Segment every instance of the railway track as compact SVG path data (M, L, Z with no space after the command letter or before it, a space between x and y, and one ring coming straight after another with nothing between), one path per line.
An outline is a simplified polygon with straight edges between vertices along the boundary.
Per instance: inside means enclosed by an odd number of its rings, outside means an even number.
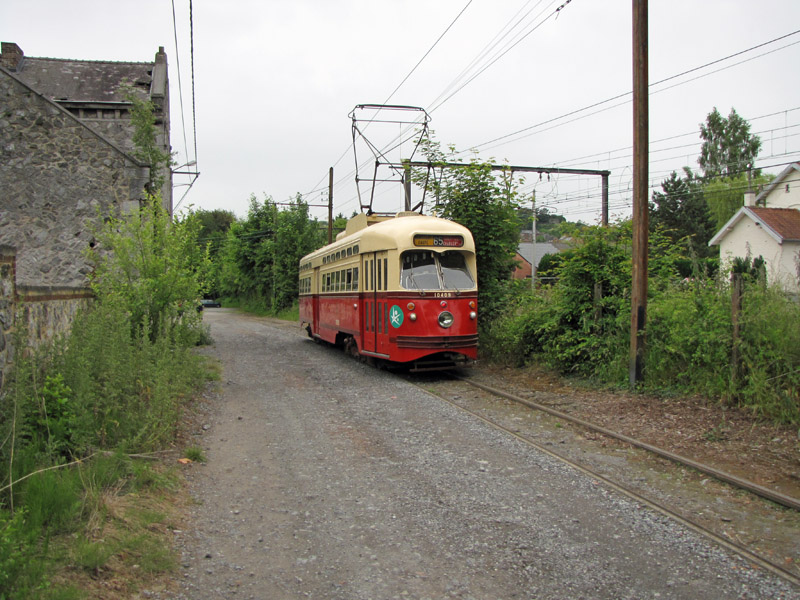
M552 456L611 488L673 519L752 563L800 587L800 569L791 558L797 550L797 533L800 529L800 501L693 460L615 432L488 385L450 373L448 377L413 378L409 380L445 401L546 454ZM596 444L599 439L619 442L617 449L602 448L601 453L611 454L611 460L600 459L584 447L587 442ZM636 476L636 468L621 467L607 468L609 463L618 462L620 452L628 464L635 463L648 477ZM543 426L556 430L556 434L542 434L536 418L529 409L537 411L550 421ZM582 444L570 444L564 423L568 424ZM752 532L763 531L761 538ZM746 499L745 493L757 496ZM713 476L716 483L708 483Z

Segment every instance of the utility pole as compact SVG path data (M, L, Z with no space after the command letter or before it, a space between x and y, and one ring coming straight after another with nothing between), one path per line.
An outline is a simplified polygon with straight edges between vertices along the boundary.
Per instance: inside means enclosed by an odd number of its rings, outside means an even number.
M329 183L328 206L328 244L331 244L333 240L332 234L333 208L333 190L334 172L334 168L330 166L329 173Z
M535 188L532 194L532 244L531 267L531 289L535 291L535 284L537 267L536 262L536 225L537 221L536 214L536 203Z
M411 211L411 164L409 160L404 160L402 161L404 172L403 180L405 195L405 211Z
M629 377L631 389L643 380L643 375L646 333L646 313L648 278L648 145L649 141L648 84L648 0L633 0L633 155L634 159L633 180L633 238L632 255L631 330L629 364Z

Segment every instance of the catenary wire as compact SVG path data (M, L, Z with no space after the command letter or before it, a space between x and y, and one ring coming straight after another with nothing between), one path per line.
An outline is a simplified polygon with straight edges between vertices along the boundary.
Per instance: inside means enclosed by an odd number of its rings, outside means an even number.
M184 150L188 162L188 147L183 106L183 100L181 76L180 62L178 45L177 24L174 0L171 1L172 7L173 26L176 57L176 66L177 72L181 119L184 142Z
M481 148L494 143L560 120L623 98L632 94L632 92L625 92L606 99L546 120L536 124L470 147L473 148ZM735 57L787 38L800 33L800 29L730 55L668 77L648 85L650 88L661 84ZM780 48L783 49L794 44Z

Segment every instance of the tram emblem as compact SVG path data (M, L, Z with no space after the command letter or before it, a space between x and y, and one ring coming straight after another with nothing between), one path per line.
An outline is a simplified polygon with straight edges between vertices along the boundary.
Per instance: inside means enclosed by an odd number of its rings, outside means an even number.
M398 305L393 305L390 310L389 316L391 325L395 328L399 328L402 324L404 319L404 315L402 310Z

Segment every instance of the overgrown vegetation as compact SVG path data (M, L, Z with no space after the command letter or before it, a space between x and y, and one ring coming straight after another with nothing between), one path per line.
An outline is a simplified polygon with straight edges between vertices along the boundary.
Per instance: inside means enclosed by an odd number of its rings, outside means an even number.
M128 492L159 489L158 494L166 493L175 480L156 466L129 456L165 450L174 438L183 405L209 372L192 348L205 336L196 308L202 289L201 274L194 266L203 262L197 255L196 231L192 219L172 224L155 197L139 212L124 219L108 218L96 237L99 243L91 252L95 267L91 283L97 297L90 308L77 316L70 334L52 345L18 352L11 377L0 404L0 598L84 598L81 590L110 569L132 569L128 575L135 582L132 566L137 563L143 571L158 572L172 567L172 559L150 532L148 523L137 527L136 505L126 500ZM163 526L170 518L166 514L147 517ZM18 332L16 348L25 349L25 332Z
M211 284L228 303L261 314L276 314L292 307L297 302L298 286L298 265L301 257L324 244L322 224L309 216L307 204L299 197L283 211L268 197L261 203L252 195L247 218L233 222L228 229L225 240L216 252L218 259Z
M506 300L511 274L515 265L514 257L519 241L517 182L509 171L495 175L489 164L475 160L462 166L445 168L439 178L434 177L428 184L436 199L435 214L463 225L471 231L475 242L478 277L478 301L480 308L479 326L482 328L493 320L500 311ZM426 138L421 145L428 160L435 167L447 162L452 163L457 154L452 146L447 154L442 151L438 142ZM413 174L413 179L420 183L428 180L426 172L420 171Z
M800 306L777 287L767 285L758 266L745 269L739 340L733 340L731 290L727 272L714 277L702 270L702 262L694 261L695 269L692 277L681 277L682 265L690 258L657 231L651 238L645 391L696 394L749 408L757 417L798 425L800 420ZM521 287L481 339L485 358L519 365L532 360L546 365L563 374L583 376L603 385L620 386L627 385L630 320L631 223L624 222L605 229L591 226L578 236L575 248L560 254L560 262L553 270L557 277L556 283L533 291ZM732 364L735 343L740 364Z

